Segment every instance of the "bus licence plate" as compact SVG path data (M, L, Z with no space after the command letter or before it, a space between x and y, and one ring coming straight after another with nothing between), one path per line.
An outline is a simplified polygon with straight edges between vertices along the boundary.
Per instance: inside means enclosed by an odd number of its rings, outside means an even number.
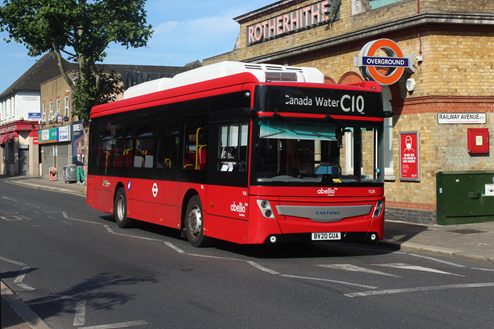
M328 232L324 233L312 233L312 240L341 240L341 233L339 232Z

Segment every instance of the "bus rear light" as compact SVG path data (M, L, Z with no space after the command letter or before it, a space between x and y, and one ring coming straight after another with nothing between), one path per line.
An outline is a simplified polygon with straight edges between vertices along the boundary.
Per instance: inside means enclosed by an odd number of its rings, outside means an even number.
M257 203L260 210L264 217L269 218L275 218L274 214L271 207L270 202L265 200L257 200Z
M381 201L378 201L374 210L374 211L372 218L381 216L382 212L383 212L384 204L384 200L379 200Z

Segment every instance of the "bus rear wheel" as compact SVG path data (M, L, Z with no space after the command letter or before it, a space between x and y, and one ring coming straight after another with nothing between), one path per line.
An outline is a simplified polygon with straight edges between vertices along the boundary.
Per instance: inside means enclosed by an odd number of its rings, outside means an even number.
M189 201L186 211L185 216L185 225L187 238L190 244L195 247L202 247L207 246L211 244L211 239L205 236L204 233L203 209L200 199L198 195L192 197Z
M114 214L114 218L119 227L124 228L132 227L135 221L127 217L127 202L125 190L124 188L119 188L117 191L114 202L113 212Z

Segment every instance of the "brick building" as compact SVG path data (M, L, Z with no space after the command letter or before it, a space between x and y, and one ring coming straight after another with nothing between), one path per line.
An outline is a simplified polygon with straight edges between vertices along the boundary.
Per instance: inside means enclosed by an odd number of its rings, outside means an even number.
M304 0L283 0L234 18L240 24L240 31L234 51L203 60L205 65L226 60L316 67L325 74L327 82L342 84L363 81L365 72L355 65L354 59L359 57L365 45L373 41L384 39L393 40L411 61L411 66L397 82L382 86L385 111L394 111L394 116L385 120L385 191L387 208L386 218L434 224L437 220L437 193L443 193L436 183L437 172L494 170L493 147L475 154L469 152L467 134L476 128L488 129L487 135L477 136L474 143L485 146L487 138L493 139L494 123L494 13L494 0L457 0L453 1L433 0ZM406 146L400 139L412 131L418 140L418 159L417 178L406 179L400 151ZM492 210L478 220L494 220L494 199L484 198L484 191L473 193ZM393 69L379 68L381 75L391 74ZM382 48L375 56L389 56ZM327 10L326 5L331 5L329 17L324 14Z
M31 175L35 176L39 174L39 149L37 141L40 118L40 83L48 79L50 79L60 74L56 58L54 54L49 53L41 58L10 86L0 94L0 175Z

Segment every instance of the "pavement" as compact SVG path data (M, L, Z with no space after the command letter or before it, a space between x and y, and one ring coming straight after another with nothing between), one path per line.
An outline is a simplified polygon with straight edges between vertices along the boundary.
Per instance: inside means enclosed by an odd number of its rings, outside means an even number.
M494 217L493 221L481 223L443 226L385 220L385 238L378 244L397 250L440 255L486 263L494 264ZM1 301L1 329L44 329L49 327L35 314L2 282ZM69 193L85 197L85 185L74 183L66 183L60 180L52 181L38 177L17 176L13 177L0 176L0 179L5 179L8 183L24 185L33 188Z

